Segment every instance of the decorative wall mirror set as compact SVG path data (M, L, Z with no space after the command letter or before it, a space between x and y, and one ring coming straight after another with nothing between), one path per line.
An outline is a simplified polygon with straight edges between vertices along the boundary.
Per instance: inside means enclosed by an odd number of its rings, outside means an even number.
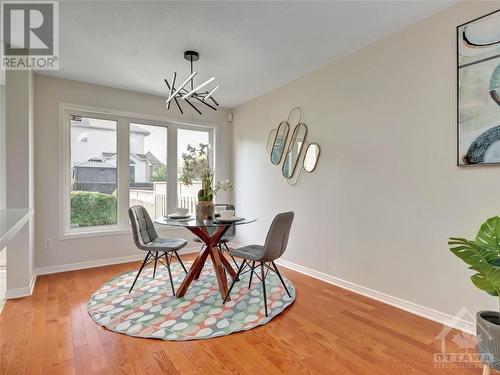
M289 131L289 126L288 122L284 121L280 123L277 129L272 146L271 156L271 162L276 165L279 165L281 161L283 153L286 143Z
M294 185L298 182L302 169L309 173L314 171L316 167L320 153L320 146L316 143L312 143L305 147L308 130L306 124L302 122L302 110L298 107L293 107L290 112L287 121L282 121L279 125L277 129L272 129L269 134L266 148L272 164L279 165L283 159L282 174L290 184ZM290 140L287 142L290 131L290 120L294 111L298 112L299 118L293 130ZM295 173L296 178L292 179ZM305 153L301 152L305 149Z
M311 143L307 148L304 158L304 160L303 167L305 171L310 173L311 172L316 168L317 163L320 153L320 148L318 144L316 143Z

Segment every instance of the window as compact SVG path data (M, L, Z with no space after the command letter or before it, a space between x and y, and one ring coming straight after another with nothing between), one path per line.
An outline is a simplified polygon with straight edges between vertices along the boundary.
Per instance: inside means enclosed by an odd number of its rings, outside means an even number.
M131 183L135 183L135 166L134 164L130 164L129 169L129 182Z
M214 129L209 127L179 124L148 119L148 116L140 116L107 111L97 112L73 107L62 109L64 122L61 123L64 155L61 165L63 200L62 198L60 229L61 237L87 236L131 230L127 209L133 205L143 205L153 219L171 213L176 206L187 207L194 214L201 181L193 181L193 185L186 186L178 179L183 165L182 154L187 152L188 145L198 148L200 144L207 145L209 162L213 165L213 148ZM168 161L174 166L177 160L176 168L169 170Z
M166 215L167 209L167 153L168 149L167 140L167 127L141 124L137 123L130 123L129 132L130 157L133 162L135 167L133 173L131 168L130 174L134 173L134 179L130 178L129 191L130 206L136 205L140 205L144 206L152 218Z
M178 163L177 168L177 206L180 207L188 208L191 214L195 214L195 208L197 201L198 192L201 188L201 180L193 181L193 184L188 186L183 184L180 179L182 172L184 162L183 161L182 155L189 152L188 147L194 147L199 152L201 148L200 145L210 145L210 133L207 131L203 131L187 129L179 129L177 133L177 159ZM210 152L210 148L207 147L209 151L209 163L211 158Z
M70 197L70 228L93 227L117 224L117 175L116 158L110 158L111 155L116 156L117 150L117 122L109 120L87 117L71 116L70 123L71 142L70 146L71 154L71 176L72 174ZM87 142L89 133L93 133L97 136L91 138L91 142ZM83 136L86 142L81 142Z

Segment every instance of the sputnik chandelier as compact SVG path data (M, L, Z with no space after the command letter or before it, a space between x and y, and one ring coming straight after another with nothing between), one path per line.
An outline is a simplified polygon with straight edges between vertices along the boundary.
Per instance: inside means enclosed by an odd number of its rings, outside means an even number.
M213 110L217 110L218 102L213 97L214 92L220 87L217 85L210 90L198 91L204 88L215 80L215 76L194 88L194 78L198 72L193 72L193 62L199 60L199 53L195 51L184 51L184 58L190 62L190 67L191 75L177 88L175 87L177 76L176 72L173 73L171 84L169 84L168 80L164 79L169 91L168 97L166 101L166 107L169 111L172 101L174 101L182 115L183 111L178 101L183 100L197 112L201 115L202 113L190 100L195 100ZM190 87L190 89L186 89L186 86Z

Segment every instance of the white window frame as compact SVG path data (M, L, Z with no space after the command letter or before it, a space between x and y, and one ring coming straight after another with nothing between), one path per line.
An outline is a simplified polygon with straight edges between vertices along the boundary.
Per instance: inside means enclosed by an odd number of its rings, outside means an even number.
M131 229L128 217L129 197L129 147L130 135L129 131L130 123L136 123L155 126L162 126L167 128L167 165L174 165L176 168L167 168L167 198L167 211L171 213L176 206L177 198L177 129L184 129L208 132L210 141L209 156L213 168L217 171L216 166L217 162L216 141L217 132L216 125L200 122L196 124L190 123L183 123L171 118L148 115L96 107L78 105L67 103L60 103L59 108L60 145L59 154L59 186L60 190L59 213L59 240L78 238L103 236L130 233ZM71 115L117 121L117 224L103 226L74 228L70 228L71 156L71 131L69 119ZM157 230L175 230L177 229L160 225Z

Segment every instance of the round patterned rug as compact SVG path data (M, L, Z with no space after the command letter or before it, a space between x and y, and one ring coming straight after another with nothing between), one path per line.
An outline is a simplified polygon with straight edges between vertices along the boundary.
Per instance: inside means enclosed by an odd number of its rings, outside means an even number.
M198 281L193 281L184 297L178 298L172 296L168 272L164 267L159 265L154 279L152 278L153 268L143 270L132 292L127 293L138 270L130 271L114 278L109 281L91 295L87 307L89 314L94 321L110 330L132 336L148 338L157 338L167 340L186 340L210 338L247 330L265 324L282 312L294 301L296 293L294 285L284 275L283 277L292 298L288 296L277 275L269 271L266 280L266 287L269 317L265 317L262 284L254 274L251 289L248 288L250 272L245 273L235 285L231 293L231 300L223 305L212 263L208 260ZM184 277L185 273L179 263L175 262L171 265L174 285L177 290ZM185 268L189 269L191 264L187 263Z

